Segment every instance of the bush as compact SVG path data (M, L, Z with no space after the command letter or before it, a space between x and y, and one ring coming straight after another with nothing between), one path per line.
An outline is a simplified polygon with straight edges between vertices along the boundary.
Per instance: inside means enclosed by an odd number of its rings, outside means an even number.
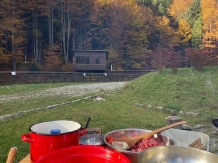
M199 71L202 71L204 67L208 65L209 61L208 55L207 55L201 50L196 50L191 48L187 48L186 50L185 48L185 51L188 57L189 62L190 60L191 66L192 66Z
M170 50L167 55L168 61L167 65L171 68L174 74L178 73L177 72L177 69L180 67L181 63L181 59L180 54L175 52L176 51Z
M167 62L167 50L169 49L158 47L157 49L153 50L151 55L152 61L152 66L160 72L158 73L162 73L166 66Z

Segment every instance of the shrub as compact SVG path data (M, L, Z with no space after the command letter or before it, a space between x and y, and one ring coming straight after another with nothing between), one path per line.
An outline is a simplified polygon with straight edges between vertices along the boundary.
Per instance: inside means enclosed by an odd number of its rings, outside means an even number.
M167 65L171 68L174 74L178 73L177 72L178 67L179 68L181 64L181 60L180 53L176 53L175 51L171 50L169 50L167 55L168 61Z
M191 67L192 66L199 71L202 71L205 66L208 65L209 59L208 61L208 56L202 51L200 50L196 50L191 48L186 48L188 49L185 49L186 54L187 52L188 59L191 63Z
M152 66L160 72L158 73L163 73L161 72L165 69L167 61L167 50L169 49L165 48L160 47L156 48L156 49L152 51L151 55L152 61Z

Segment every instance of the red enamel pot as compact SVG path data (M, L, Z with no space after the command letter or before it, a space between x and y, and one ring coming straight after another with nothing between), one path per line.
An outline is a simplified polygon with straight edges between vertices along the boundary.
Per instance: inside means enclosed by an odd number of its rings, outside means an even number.
M80 137L87 133L87 131L84 127L83 129L80 124L76 122L72 121L62 120L58 120L56 121L50 121L36 124L32 125L29 129L30 130L30 134L23 134L22 137L22 141L30 143L30 153L31 163L35 163L38 159L45 155L49 153L60 149L67 148L73 146L79 145L79 141Z

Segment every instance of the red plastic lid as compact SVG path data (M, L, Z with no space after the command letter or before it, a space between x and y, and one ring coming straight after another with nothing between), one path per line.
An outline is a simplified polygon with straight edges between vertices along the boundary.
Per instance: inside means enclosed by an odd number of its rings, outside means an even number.
M103 147L97 146L84 145L80 146L72 146L72 147L59 150L56 151L48 154L39 159L36 163L130 163L129 159L121 153L118 152L113 150L107 149Z

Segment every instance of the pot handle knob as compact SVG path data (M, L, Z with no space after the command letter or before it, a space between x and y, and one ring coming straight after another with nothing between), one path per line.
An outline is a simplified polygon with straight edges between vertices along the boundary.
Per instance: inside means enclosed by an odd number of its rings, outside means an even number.
M30 143L33 143L33 141L31 137L30 138L30 134L23 134L22 137L22 141Z
M81 128L80 131L79 135L82 136L86 134L87 132L88 134L88 130L85 128Z

